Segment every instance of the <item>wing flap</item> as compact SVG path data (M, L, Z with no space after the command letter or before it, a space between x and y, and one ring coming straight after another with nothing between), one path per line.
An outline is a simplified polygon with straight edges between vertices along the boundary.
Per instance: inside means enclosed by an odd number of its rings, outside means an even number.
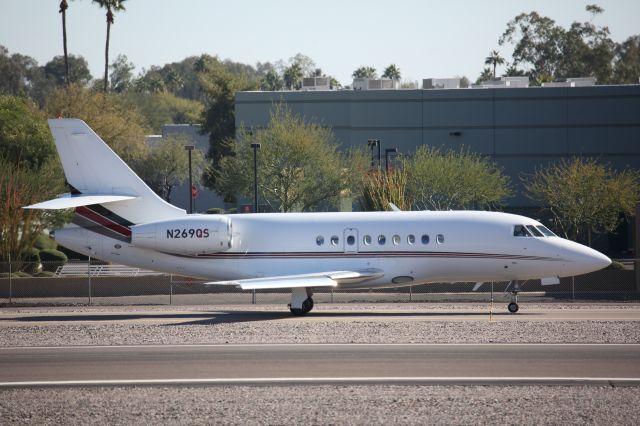
M384 276L383 271L378 269L364 269L366 270L343 271L333 271L305 274L244 279L227 281L210 282L204 283L207 285L234 285L239 287L243 290L309 287L335 287L342 283L355 283L370 280Z
M77 195L65 194L64 196L50 200L24 207L26 209L38 209L53 210L73 208L78 207L95 204L103 204L113 202L124 201L137 198L138 197L127 195L117 195L111 194L107 195L103 194L87 194Z

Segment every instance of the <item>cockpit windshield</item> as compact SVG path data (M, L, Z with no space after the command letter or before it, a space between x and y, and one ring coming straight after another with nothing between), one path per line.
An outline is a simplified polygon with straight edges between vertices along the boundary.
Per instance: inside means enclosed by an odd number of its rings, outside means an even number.
M526 228L536 237L542 237L544 236L543 233L538 230L535 226L531 225L526 225Z
M556 235L546 227L542 225L515 225L513 235L516 237L555 237Z
M542 225L536 225L537 229L541 231L544 235L549 237L553 237L558 236L555 234L550 230L546 227Z
M531 237L530 233L524 225L515 225L513 235L517 237Z

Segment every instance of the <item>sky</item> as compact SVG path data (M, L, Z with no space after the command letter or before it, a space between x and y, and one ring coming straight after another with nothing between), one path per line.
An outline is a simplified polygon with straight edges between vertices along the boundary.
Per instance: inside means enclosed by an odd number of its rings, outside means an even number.
M508 22L520 13L534 11L551 18L566 28L574 21L589 21L591 17L584 5L596 3L605 9L604 14L595 18L594 24L608 26L613 40L619 42L639 32L640 1L634 0L448 0L444 1L418 0L379 1L375 0L226 0L129 0L125 2L126 11L117 13L111 31L110 62L119 54L124 54L135 64L137 72L154 65L162 65L205 53L243 63L286 61L299 52L311 57L324 72L335 77L344 85L350 84L352 71L363 65L375 67L380 75L387 65L394 63L400 68L403 80L420 81L424 78L465 76L474 81L484 68L484 58L495 48L509 61L511 50L508 46L498 46L498 40ZM33 56L42 66L55 56L63 54L61 20L58 10L59 0L0 0L0 41L10 52ZM67 27L69 53L86 57L93 77L101 77L104 69L104 48L106 31L105 12L89 0L69 0Z

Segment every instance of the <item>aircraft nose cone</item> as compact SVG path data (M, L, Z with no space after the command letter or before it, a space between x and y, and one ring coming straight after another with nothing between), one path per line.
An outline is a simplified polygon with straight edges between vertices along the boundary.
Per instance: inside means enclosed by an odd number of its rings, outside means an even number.
M592 251L593 253L591 254L593 266L599 268L596 270L599 270L607 267L612 264L612 260L610 258L603 254L597 251L593 250Z
M597 251L585 246L581 246L577 252L577 263L579 263L584 271L583 273L594 272L602 269L608 266L612 263L611 259L605 255Z

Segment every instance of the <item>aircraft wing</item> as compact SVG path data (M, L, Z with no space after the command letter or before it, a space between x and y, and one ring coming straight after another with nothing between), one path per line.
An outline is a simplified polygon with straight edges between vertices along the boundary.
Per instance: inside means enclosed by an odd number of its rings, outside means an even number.
M228 281L208 282L204 284L211 285L234 285L239 287L243 290L264 289L289 288L302 287L334 287L340 284L347 283L357 283L375 279L384 276L383 270L377 269L362 269L364 270L342 271L332 271L315 273L245 279Z

